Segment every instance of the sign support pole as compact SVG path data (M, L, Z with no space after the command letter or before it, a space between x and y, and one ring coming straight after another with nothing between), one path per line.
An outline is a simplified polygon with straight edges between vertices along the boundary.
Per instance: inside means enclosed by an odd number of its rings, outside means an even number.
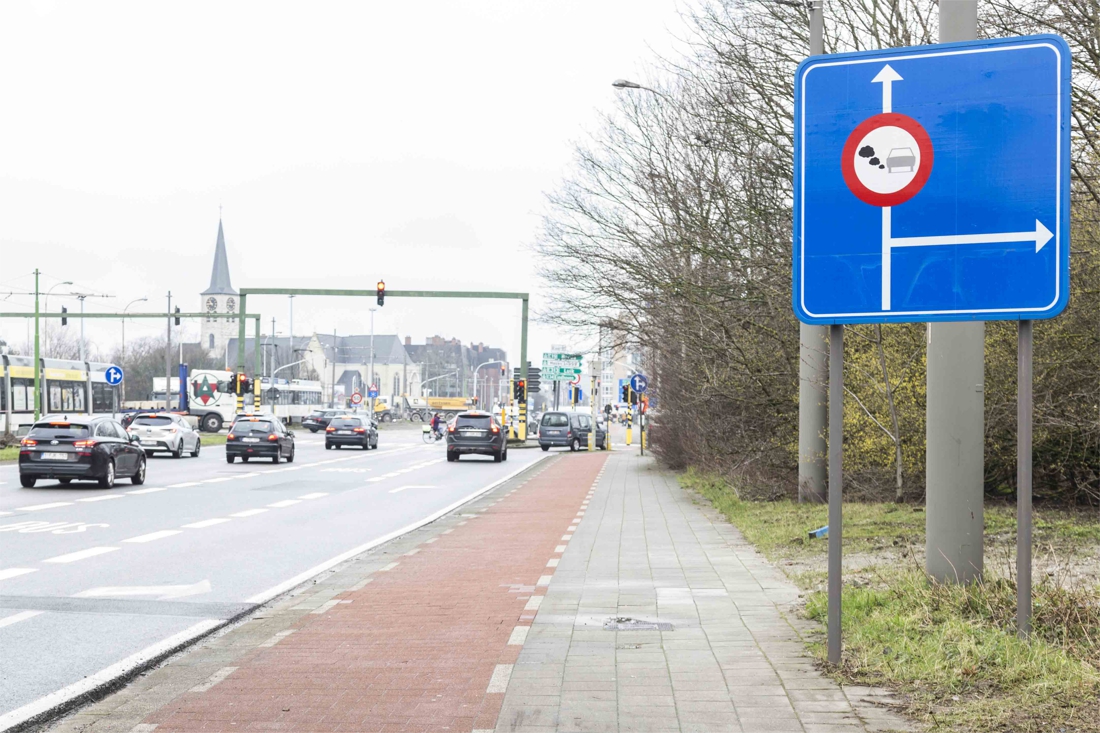
M840 664L842 647L841 622L842 569L842 466L843 444L843 344L844 325L829 325L829 343L830 349L829 364L828 501L828 598L827 621L827 650L829 664Z
M1031 630L1032 595L1032 536L1033 398L1033 321L1021 320L1018 326L1018 413L1017 446L1018 457L1017 478L1017 625L1019 638L1029 638Z

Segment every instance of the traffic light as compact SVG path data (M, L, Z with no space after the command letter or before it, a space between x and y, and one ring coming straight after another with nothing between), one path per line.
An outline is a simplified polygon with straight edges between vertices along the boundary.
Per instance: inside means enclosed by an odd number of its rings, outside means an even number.
M236 373L231 374L228 380L228 386L230 394L238 394L238 378Z
M526 382L523 380L516 380L514 383L514 393L513 395L516 400L522 402L526 400Z
M247 394L253 391L253 381L245 375L241 374L238 381L239 386L242 394Z
M179 326L181 323L180 316L176 315L174 319L174 325ZM174 312L177 314L179 314L181 311L179 306L176 306Z
M377 302L378 306L384 306L385 289L385 283L383 280L379 280L377 284Z
M624 384L621 388L621 395L620 402L629 404L630 400L630 389L629 385Z
M61 325L66 327L67 323L67 318L63 316L61 319ZM67 308L64 306L61 307L61 312L63 313L67 313Z
M506 365L502 363L501 366L501 378L503 379L507 377L507 369Z

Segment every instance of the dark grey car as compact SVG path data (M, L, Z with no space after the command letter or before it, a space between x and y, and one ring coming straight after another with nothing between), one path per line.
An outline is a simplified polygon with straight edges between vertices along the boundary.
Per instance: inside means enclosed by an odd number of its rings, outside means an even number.
M447 427L446 437L447 447L447 461L458 461L461 455L470 454L491 455L496 462L507 461L507 451L506 432L491 414L479 412L459 413Z
M593 429L593 422L590 414L584 413L553 411L545 413L540 421L538 435L539 444L543 451L547 451L552 447L569 447L571 451L587 449L589 435ZM608 448L606 428L598 420L595 424L595 446L603 451Z

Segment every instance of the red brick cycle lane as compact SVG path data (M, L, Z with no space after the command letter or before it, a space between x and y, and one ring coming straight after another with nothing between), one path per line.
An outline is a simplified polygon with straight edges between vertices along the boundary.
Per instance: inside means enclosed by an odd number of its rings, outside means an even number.
M492 495L500 500L436 539L398 557L361 589L341 594L323 615L308 615L273 645L256 649L206 684L196 687L146 719L160 733L171 731L251 730L316 731L444 731L460 733L495 727L508 677L538 603L530 597L542 595L567 533L607 456L596 453L556 457L537 475L524 474Z

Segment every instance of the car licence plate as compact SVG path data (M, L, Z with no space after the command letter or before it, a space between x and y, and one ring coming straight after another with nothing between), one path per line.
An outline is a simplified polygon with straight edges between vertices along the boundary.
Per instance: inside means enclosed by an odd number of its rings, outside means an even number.
M48 452L41 455L42 460L59 460L64 461L68 460L68 454L64 453Z
M156 445L156 441L152 440L142 440L141 443L143 445L149 445L154 446Z
M353 432L349 430L340 430L339 429L338 434L350 434Z
M244 437L243 442L250 443L256 443L260 442L260 438L245 438Z
M462 436L477 437L482 437L485 435L485 431L481 430L472 430L469 429L461 431Z

